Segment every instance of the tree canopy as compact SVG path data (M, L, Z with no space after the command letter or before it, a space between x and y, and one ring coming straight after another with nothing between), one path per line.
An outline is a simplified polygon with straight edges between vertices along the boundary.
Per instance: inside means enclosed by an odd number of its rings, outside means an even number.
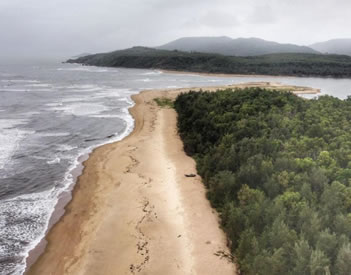
M230 245L243 274L350 274L351 267L351 99L342 100L329 96L322 96L317 99L306 100L287 92L271 91L258 88L239 90L230 89L214 92L191 92L179 95L174 104L178 117L178 128L186 152L195 158L198 170L208 190L208 198L220 214L222 226L230 241Z

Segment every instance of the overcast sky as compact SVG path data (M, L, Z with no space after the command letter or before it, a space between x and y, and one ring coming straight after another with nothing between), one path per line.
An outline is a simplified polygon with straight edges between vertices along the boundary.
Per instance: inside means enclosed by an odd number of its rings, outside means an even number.
M351 37L350 29L351 23L351 0L346 0L0 0L0 58L17 56L21 58L52 57L64 58L85 52L93 53L125 48L137 45L150 46L156 46L184 36L206 36L257 37L273 41L306 45L317 42L334 38L346 38Z

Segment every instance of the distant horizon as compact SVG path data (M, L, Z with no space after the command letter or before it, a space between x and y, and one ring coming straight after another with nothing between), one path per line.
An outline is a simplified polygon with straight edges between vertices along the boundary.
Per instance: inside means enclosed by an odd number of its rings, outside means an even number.
M0 4L0 60L50 58L60 59L70 57L86 52L96 53L124 49L139 45L150 47L157 47L181 37L205 36L254 37L285 44L291 44L308 46L314 43L336 39L341 39L349 36L351 2L344 0L326 0L321 2L316 0L303 1L259 0L248 1L240 0L235 1L227 0L214 1L208 0L181 0L174 2L159 0L121 0L117 1L113 0L78 0L74 1L64 0L28 0L24 2L19 0L2 0Z
M283 42L265 39L264 38L251 36L252 37L243 37L245 36L239 37L233 37L226 35L200 36L201 35L197 36L196 35L192 36L182 36L171 40L167 42L156 45L132 45L128 47L126 47L104 51L100 51L92 52L87 49L86 52L90 52L90 54L102 53L114 51L119 50L123 50L128 49L134 47L142 47L155 48L160 46L165 45L171 42L176 41L180 39L187 38L217 38L226 37L234 40L237 39L259 39L271 42L275 42L281 44L288 44L300 46L304 46L308 47L315 44L337 40L351 40L351 38L334 38L321 41L318 41L311 44L306 45L304 44L299 44L291 42ZM83 52L79 53L77 53L70 57L74 57L83 54Z
M333 38L322 41L317 41L311 44L306 45L304 44L299 44L291 42L283 42L271 40L256 36L248 36L232 37L228 35L211 35L207 36L201 35L195 35L191 36L182 36L157 45L146 45L138 44L132 45L128 47L113 48L112 45L108 51L105 47L100 50L93 51L88 48L80 52L76 52L72 54L65 54L54 52L50 53L50 51L37 55L30 56L26 55L8 56L1 56L0 52L0 62L4 64L5 63L13 65L20 64L35 64L39 63L44 64L52 63L53 64L63 62L70 58L73 58L82 54L87 53L92 54L109 52L119 50L123 50L128 49L134 47L144 47L153 48L161 46L180 39L187 38L217 38L226 37L234 40L237 39L259 39L271 42L275 42L281 44L289 44L293 45L310 47L312 45L325 42L341 40L351 40L351 38Z

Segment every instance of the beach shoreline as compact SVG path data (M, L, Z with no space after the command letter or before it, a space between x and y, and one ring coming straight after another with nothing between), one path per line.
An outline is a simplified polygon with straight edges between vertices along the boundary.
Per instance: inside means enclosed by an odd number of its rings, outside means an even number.
M132 97L136 104L130 111L135 120L135 130L122 141L97 147L84 163L84 169L73 191L72 200L65 208L65 213L58 223L53 226L46 237L48 243L45 251L31 267L26 274L94 274L98 271L102 274L134 274L139 273L166 274L211 274L220 270L222 274L235 274L235 265L224 258L214 255L218 250L229 254L224 233L220 230L218 218L205 196L205 189L198 177L194 179L185 178L184 173L196 173L195 162L182 151L182 144L176 133L176 115L174 110L159 108L153 100L154 97L171 96L190 89L180 89L175 91L146 91ZM193 195L197 193L196 197L189 197L188 192ZM200 199L200 203L193 204ZM169 185L164 184L169 181Z
M158 71L162 72L163 73L175 74L184 75L196 75L203 76L222 77L228 78L243 77L263 78L277 78L281 77L292 78L297 76L276 75L270 75L250 74L243 74L223 73L213 73L199 72L183 71L171 70L159 69Z
M307 76L299 75L280 75L258 74L246 74L224 73L218 73L202 72L180 71L174 70L158 69L156 70L165 73L183 75L194 75L210 77L217 77L232 78L236 78L236 77L241 78L245 77L248 78L271 78L269 79L276 78L288 78L286 79L293 78L319 78L326 79L330 78L334 79L340 79L336 77L328 76L313 76L305 75ZM339 78L343 80L345 78Z
M73 199L66 205L64 215L51 229L46 237L48 243L43 253L25 274L94 274L98 271L102 274L176 274L214 274L219 271L223 274L236 274L235 264L217 255L229 254L224 233L220 230L218 218L205 196L206 191L199 177L193 178L184 177L185 173L196 173L195 161L184 154L181 140L177 134L175 110L159 108L153 99L159 97L175 98L179 93L201 88L171 90L145 91L132 97L136 104L129 110L135 121L134 131L121 141L104 145L95 149L84 163L83 173L78 179L72 194ZM214 91L223 88L266 87L282 87L275 83L264 82L233 85L224 87L206 87L201 89Z

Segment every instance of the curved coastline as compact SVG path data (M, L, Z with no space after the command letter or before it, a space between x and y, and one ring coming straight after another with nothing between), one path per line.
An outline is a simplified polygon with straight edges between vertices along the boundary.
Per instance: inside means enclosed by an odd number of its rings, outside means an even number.
M223 270L224 274L235 274L235 265L213 254L220 250L228 252L225 235L219 228L218 218L207 201L204 187L198 179L193 180L194 185L187 185L196 189L183 190L181 184L189 184L189 179L183 179L185 175L177 172L184 168L186 173L190 167L182 167L183 160L179 163L177 153L186 158L193 172L196 164L182 150L182 144L176 133L176 116L174 111L161 109L155 105L152 98L165 95L172 96L190 89L179 89L171 91L145 91L132 97L136 104L129 111L135 120L135 124L133 132L121 141L101 146L93 150L88 159L83 163L84 169L73 190L72 199L65 208L65 213L51 229L46 237L48 243L44 252L25 274L91 274L105 266L104 274L136 273L142 270L159 274L167 270L168 274L194 274L201 270L201 275L205 269L209 274L213 273L214 268ZM195 202L201 209L196 214L194 207L194 197L185 194L189 192L196 193ZM158 178L147 173L159 169L165 172ZM161 256L165 255L165 249L169 257L162 263L155 261ZM162 164L151 160L152 152L157 155ZM160 152L158 145L153 142L155 138L159 140L164 150ZM173 183L165 189L164 182L169 180ZM150 160L152 167L141 167ZM206 232L197 233L196 221L199 229ZM159 202L159 198L164 196L167 198ZM178 151L173 151L176 142ZM204 221L211 227L203 226ZM197 217L205 209L205 214ZM110 246L114 243L121 247ZM210 264L203 264L210 259ZM119 170L111 174L111 170ZM141 148L141 143L146 143ZM172 126L168 123L172 120ZM144 152L145 148L150 152ZM170 156L169 151L174 152Z
M78 182L79 178L83 173L85 166L85 161L87 161L92 153L101 146L107 145L121 141L133 131L134 127L134 120L129 110L131 108L136 104L132 99L127 98L131 105L130 107L125 108L125 112L127 112L130 118L126 117L126 127L123 132L106 141L87 148L81 151L77 157L75 158L65 174L64 186L60 189L56 191L57 197L50 215L47 221L47 225L42 235L32 244L31 248L27 250L23 270L20 272L28 273L31 267L45 251L48 242L47 237L53 226L62 219L67 210L68 204L72 201L74 189Z
M135 121L134 130L126 137L120 141L103 145L93 150L88 159L83 163L84 169L73 190L72 199L66 206L64 215L51 229L45 239L49 242L44 252L25 274L94 274L93 269L100 270L102 266L112 266L103 274L113 274L116 270L133 274L144 269L155 274L163 266L169 274L186 274L210 274L223 268L222 274L236 274L235 265L213 255L220 251L229 253L224 233L219 229L218 219L205 196L205 189L199 179L190 180L184 178L184 172L196 172L194 160L186 156L182 148L182 143L176 133L176 115L174 110L158 108L152 98L165 96L175 98L179 93L189 91L189 88L172 90L144 91L132 96L135 104L129 111ZM151 260L164 254L156 255L168 247L169 258L178 257L177 267L170 273L168 262L156 263ZM228 87L240 87L256 85L267 87L276 87L276 83L246 83ZM175 230L181 232L175 240L168 240L168 234ZM158 200L165 195L164 205L160 204L158 214L153 209L157 208ZM173 183L165 189L162 183L169 180ZM155 139L161 142L163 150L153 143ZM168 172L158 177L154 174L159 170ZM223 87L205 87L201 89L215 90ZM155 154L161 159L160 163L153 161ZM142 167L149 161L154 163L149 167ZM148 224L150 219L158 220L152 225ZM111 246L114 242L122 247ZM154 181L156 187L150 187ZM179 245L179 238L184 241ZM189 181L194 184L189 186ZM209 226L203 226L204 222ZM117 255L121 262L116 259ZM150 195L149 187L152 191Z

